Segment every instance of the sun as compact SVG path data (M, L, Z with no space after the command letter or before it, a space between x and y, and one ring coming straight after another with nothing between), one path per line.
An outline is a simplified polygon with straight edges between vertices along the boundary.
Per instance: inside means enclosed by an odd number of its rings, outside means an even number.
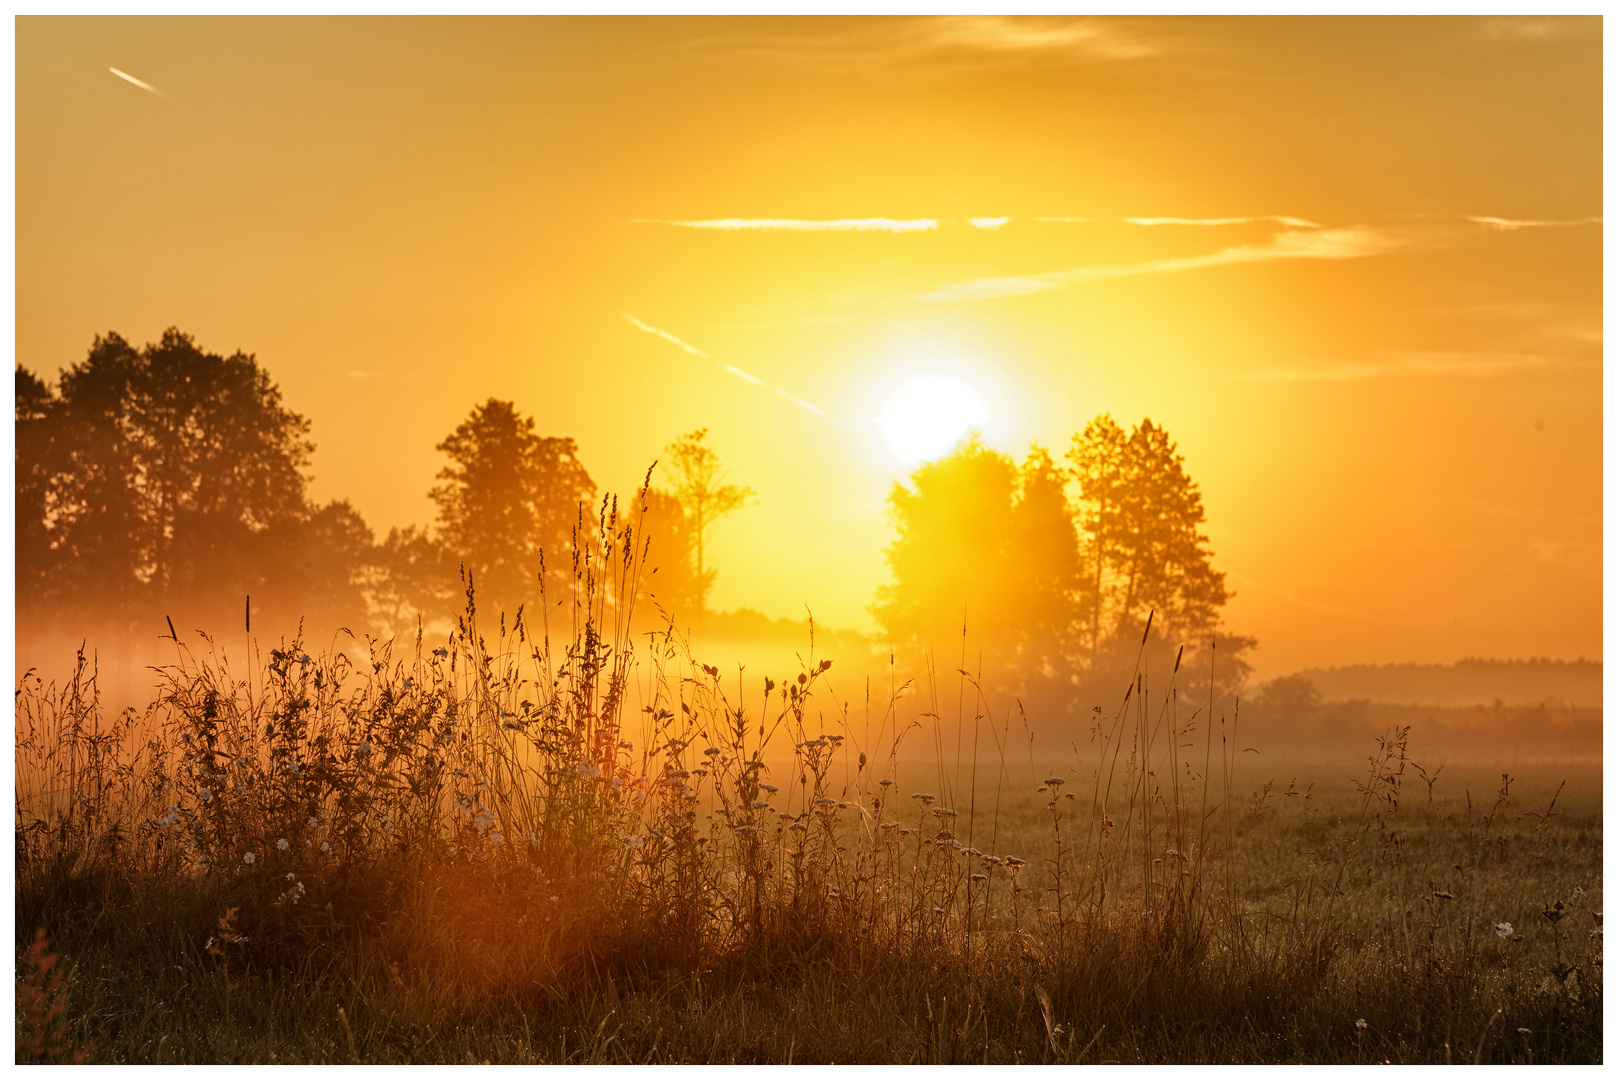
M906 383L894 394L881 418L881 425L891 448L907 461L929 460L945 453L971 429L981 428L986 418L986 410L979 394L968 384L950 376L932 375L914 379Z

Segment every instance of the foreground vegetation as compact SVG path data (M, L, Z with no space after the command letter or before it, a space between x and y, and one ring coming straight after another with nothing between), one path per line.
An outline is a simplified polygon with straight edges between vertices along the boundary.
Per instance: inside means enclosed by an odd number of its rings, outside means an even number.
M1500 776L1486 794L1410 760L1406 730L1384 737L1351 788L1252 782L1225 719L1213 721L1140 672L1113 714L1095 713L1089 742L1048 772L1033 754L1030 720L990 708L961 675L956 722L900 691L864 712L836 702L813 650L791 679L731 678L691 660L672 627L637 644L623 632L640 573L627 530L607 512L576 573L567 646L503 620L486 642L474 604L445 644L312 657L294 640L245 672L212 646L177 650L160 699L144 715L102 716L91 666L60 687L25 679L17 697L18 1058L126 1062L1597 1062L1602 1052L1600 785L1530 792Z

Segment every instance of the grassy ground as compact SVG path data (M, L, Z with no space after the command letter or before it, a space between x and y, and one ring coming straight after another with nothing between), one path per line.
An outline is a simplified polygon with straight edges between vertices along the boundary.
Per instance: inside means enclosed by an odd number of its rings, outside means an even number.
M1597 1062L1602 1058L1601 783L1596 769L1540 770L1509 783L1498 772L1444 768L1411 757L1409 731L1394 730L1357 761L1260 761L1139 694L1061 758L1032 759L1003 719L951 737L903 699L858 731L817 696L827 668L812 659L796 680L750 688L745 702L667 636L631 665L607 604L584 594L575 639L553 651L515 626L490 648L470 619L449 641L359 665L286 646L248 673L181 651L160 699L142 716L106 717L88 671L59 688L25 682L17 696L17 1059L116 1062L1030 1062Z

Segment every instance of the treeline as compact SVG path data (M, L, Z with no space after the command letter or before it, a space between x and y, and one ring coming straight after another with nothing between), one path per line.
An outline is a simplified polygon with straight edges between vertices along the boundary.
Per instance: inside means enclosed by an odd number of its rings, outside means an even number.
M1310 679L1295 675L1269 681L1242 705L1234 731L1239 747L1265 753L1330 749L1359 756L1372 741L1402 727L1410 729L1411 745L1424 755L1436 752L1449 760L1500 759L1502 754L1514 754L1525 760L1600 759L1603 746L1603 708L1556 701L1511 705L1501 702L1464 706L1398 703L1362 699L1327 701Z
M226 634L250 616L260 634L290 634L303 621L320 634L341 627L386 638L454 619L473 584L480 616L512 618L523 604L534 628L541 594L553 603L568 597L603 516L616 512L649 540L647 602L687 624L704 614L715 574L704 553L714 523L747 503L754 492L729 482L702 429L668 446L647 490L621 503L598 489L571 438L542 435L511 401L484 401L436 446L448 459L430 491L435 520L377 536L349 501L318 504L308 496L311 424L284 404L279 389L253 355L208 353L175 328L157 343L137 349L115 333L96 338L85 360L65 370L54 388L20 365L16 371L18 613L21 634L88 636L121 651L167 634L167 623ZM1102 415L1074 436L1061 461L1036 444L1020 463L971 437L895 485L888 503L895 536L886 553L892 582L879 589L872 611L908 677L978 678L989 696L1050 715L1114 707L1131 685L1144 648L1141 689L1168 685L1211 708L1242 684L1253 640L1223 631L1219 614L1231 595L1211 561L1200 493L1168 433L1148 419L1128 430Z
M430 492L437 518L428 525L393 529L381 540L347 500L319 504L308 497L311 423L285 406L279 389L253 355L207 353L188 335L171 328L158 343L137 348L115 333L96 338L85 360L65 370L54 388L19 364L15 374L17 601L20 634L62 633L90 638L118 650L167 632L167 622L225 634L251 616L265 631L290 634L302 620L327 633L339 626L387 637L453 617L464 605L464 581L474 582L480 609L510 613L540 595L567 596L576 558L588 545L604 505L572 438L542 436L512 402L489 399L437 445L449 459ZM718 461L699 430L673 444L661 472L673 486L655 486L617 512L644 514L644 533L655 537L655 600L673 613L688 615L704 606L715 572L700 562L702 535L750 493L723 483Z

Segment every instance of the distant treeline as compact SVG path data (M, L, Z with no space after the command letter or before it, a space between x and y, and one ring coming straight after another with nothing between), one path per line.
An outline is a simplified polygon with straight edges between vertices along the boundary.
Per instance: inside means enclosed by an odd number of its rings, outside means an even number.
M1242 705L1234 731L1239 749L1253 748L1259 755L1330 751L1362 756L1381 737L1408 726L1413 756L1417 761L1490 759L1515 756L1525 760L1600 759L1603 751L1603 709L1551 703L1522 706L1492 705L1452 706L1394 704L1360 700L1316 703L1312 706L1279 705L1262 693Z
M1414 664L1357 665L1303 670L1292 677L1311 681L1326 702L1361 700L1390 703L1450 706L1486 705L1498 701L1510 705L1529 705L1552 701L1578 706L1599 707L1603 702L1603 666L1600 661L1535 658L1524 660L1464 659L1452 665Z

